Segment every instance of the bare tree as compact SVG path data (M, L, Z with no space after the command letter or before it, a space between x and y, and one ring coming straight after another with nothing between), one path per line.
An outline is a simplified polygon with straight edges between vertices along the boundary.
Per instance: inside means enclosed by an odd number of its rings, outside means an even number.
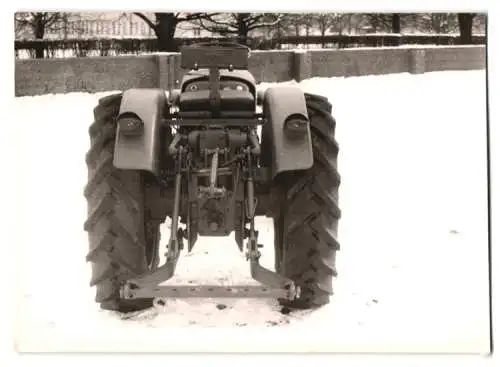
M487 14L485 13L479 13L474 17L473 24L473 32L481 33L482 34L486 33Z
M374 31L390 32L395 33L401 33L401 20L404 14L398 13L369 13L371 14L366 14L369 22L371 26Z
M390 24L386 14L380 13L369 13L371 14L366 14L367 18L372 30L375 32L388 32L390 29Z
M420 13L415 15L415 27L422 31L426 32L430 32L438 34L456 32L458 28L456 14L450 13Z
M250 32L260 29L275 27L279 24L282 19L282 14L270 13L224 13L226 14L209 15L206 17L200 19L200 23L201 27L211 32L224 36L237 36L239 41L243 43L248 43L248 39Z
M340 35L342 35L346 30L348 34L354 29L359 28L360 19L356 14L350 13L319 13L314 15L315 24L317 25L321 35L324 37L327 31L331 31Z
M177 50L177 46L174 41L175 32L179 24L183 22L189 22L203 19L214 14L204 13L154 13L154 18L150 19L147 15L138 12L134 14L143 20L154 32L158 40L158 45L159 51L171 52Z
M310 13L309 16L313 25L318 27L320 34L324 37L327 31L328 31L338 23L338 14L334 13Z
M302 29L305 23L310 21L304 18L306 18L304 13L284 13L280 14L280 18L276 25L267 27L267 31L265 32L269 38L274 39L280 39L280 38L292 35L299 36ZM270 19L267 21L273 21L276 19L274 18ZM275 17L276 14L272 15Z
M344 25L342 21L343 13L311 13L310 17L312 21L313 27L319 30L321 37L325 37L326 33L329 31L333 31L341 35L344 29ZM322 47L325 47L325 43L323 39L322 43Z
M50 28L55 26L63 20L64 13L56 12L17 12L15 15L15 20L16 34L22 34L28 38L32 37L37 40L43 39ZM35 49L35 58L44 58L44 49L42 44L38 44Z
M28 31L30 35L36 39L43 39L47 30L52 27L59 23L64 17L64 13L56 12L19 12L15 14L15 18L16 30L20 31L24 30Z
M358 31L367 15L355 13L301 13L297 14L291 13L287 13L282 15L282 20L280 23L280 27L285 35L291 35L300 36L302 28L306 30L307 35L313 27L317 27L322 35L325 35L329 30L335 33L341 34L346 30L348 34L354 31Z
M332 21L332 25L331 30L336 33L340 34L344 34L344 30L347 34L358 33L360 29L366 21L366 15L359 13L334 13L334 20Z
M458 13L458 18L460 33L460 43L463 44L472 44L472 29L474 17L476 16L476 13Z
M311 26L311 20L309 14L303 13L285 13L287 14L282 14L280 22L279 21L279 26L282 31L284 35L288 35L301 36L301 30L305 28L306 32Z
M396 33L397 34L401 33L401 14L399 13L394 13L392 14L391 15L391 27L392 33Z
M451 13L432 13L431 16L432 27L435 33L446 33L455 32L457 29L457 21L455 16Z

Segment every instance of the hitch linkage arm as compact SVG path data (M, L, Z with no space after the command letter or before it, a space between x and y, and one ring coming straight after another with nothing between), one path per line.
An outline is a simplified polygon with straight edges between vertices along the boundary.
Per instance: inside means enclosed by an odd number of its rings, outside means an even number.
M262 246L257 242L258 233L255 229L255 216L257 201L254 192L254 185L253 157L260 149L257 138L249 135L250 145L245 151L248 167L246 182L246 215L251 224L248 231L247 258L250 262L251 277L262 285L250 286L241 286L223 287L214 285L202 286L165 286L159 285L173 277L182 247L182 240L183 236L178 228L180 205L182 165L185 148L180 144L181 138L178 134L168 149L170 153L177 156L176 167L174 204L172 215L171 235L166 256L166 263L157 269L129 281L122 287L121 296L126 299L160 297L247 297L266 298L270 297L291 300L297 298L300 293L300 289L296 287L293 281L269 270L259 264L260 253L258 248ZM213 153L210 175L210 189L217 190L216 183L218 160L218 150Z
M152 284L156 285L165 281L173 277L182 247L180 235L178 228L180 204L182 165L182 160L184 149L181 145L177 150L178 154L178 158L176 167L175 188L174 204L172 216L171 235L166 255L166 263L162 266L155 270L147 273L134 279L129 280L122 288L121 292L122 298L137 298L150 297L151 290L149 288Z
M255 213L257 202L254 196L254 192L253 171L251 171L252 163L252 158L251 151L249 148L247 157L249 170L247 180L247 216L250 221L249 237L246 256L250 263L250 269L252 278L265 285L271 288L283 290L282 298L289 300L293 300L300 295L300 288L296 287L293 281L282 276L263 267L259 262L261 254L258 248L263 246L258 244L258 233L255 229Z

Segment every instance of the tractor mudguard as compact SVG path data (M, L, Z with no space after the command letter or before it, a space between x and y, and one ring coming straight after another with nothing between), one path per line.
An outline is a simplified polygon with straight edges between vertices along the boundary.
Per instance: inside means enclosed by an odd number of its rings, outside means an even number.
M160 128L165 109L167 105L165 92L160 89L131 89L124 92L122 99L119 113L113 164L120 169L145 170L157 175L159 174L160 152ZM128 134L124 126L120 124L120 120L132 116L141 124L139 132L135 134Z
M311 135L305 98L304 93L299 87L293 86L280 86L276 87L271 87L266 90L263 97L263 112L268 121L262 128L262 154L264 165L271 168L271 177L274 179L278 174L286 171L299 170L303 170L311 168L313 164L313 156Z

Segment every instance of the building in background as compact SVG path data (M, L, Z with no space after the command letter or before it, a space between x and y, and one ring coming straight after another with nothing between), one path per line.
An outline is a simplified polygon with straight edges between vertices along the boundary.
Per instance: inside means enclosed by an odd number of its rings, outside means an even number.
M131 13L116 12L98 13L83 13L64 13L59 22L53 26L47 27L44 38L47 39L77 39L100 38L155 38L153 30L147 25L145 21ZM204 30L196 23L184 22L178 25L175 36L184 38L193 37L209 37L213 34ZM16 39L35 39L32 31L25 27L21 29L16 29ZM152 19L154 19L154 13L143 13Z

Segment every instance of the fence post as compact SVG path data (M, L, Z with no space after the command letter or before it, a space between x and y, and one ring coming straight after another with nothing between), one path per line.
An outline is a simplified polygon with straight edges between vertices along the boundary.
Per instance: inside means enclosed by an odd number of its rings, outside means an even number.
M413 50L409 50L409 72L412 74L420 74L425 73L426 69L426 53L424 49L411 49Z
M169 56L165 54L158 54L157 57L157 64L158 68L157 77L158 75L157 86L159 88L168 89L169 79L169 60Z
M305 79L312 78L312 59L310 51L302 50L297 50L293 52L292 74L292 78L299 82Z
M177 70L177 59L175 54L169 54L163 53L157 55L157 60L158 70L157 74L158 76L157 87L167 90L171 89L176 87L176 81L179 77Z

